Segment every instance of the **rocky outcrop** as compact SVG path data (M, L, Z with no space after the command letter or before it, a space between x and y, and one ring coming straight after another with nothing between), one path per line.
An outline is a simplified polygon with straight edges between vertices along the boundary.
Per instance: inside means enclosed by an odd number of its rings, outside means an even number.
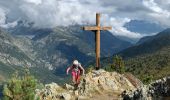
M66 84L63 86L59 86L58 84L54 83L49 84L45 85L45 88L41 90L36 90L36 95L38 98L39 96L41 100L59 100L57 99L72 100L76 99L83 100L90 100L90 99L94 100L113 99L113 98L117 99L119 98L120 100L122 95L121 94L125 91L127 91L127 93L130 91L136 91L137 88L123 75L120 74L116 72L107 72L101 69L97 71L95 71L89 72L89 73L82 77L81 82L76 90L75 90L74 86L67 84ZM105 98L102 98L103 97Z
M74 86L69 84L65 84L64 86L60 86L56 83L46 84L44 89L40 90L36 89L36 98L40 98L40 100L58 100L62 99L67 100L108 100L112 99L129 100L148 100L163 99L163 97L170 97L170 77L166 77L162 79L154 81L148 85L143 85L142 82L129 73L124 74L120 74L116 72L107 72L101 69L97 71L94 70L90 72L84 76L81 77L81 82L76 90Z
M108 90L113 91L117 91L121 92L125 90L134 90L135 88L127 78L120 74L116 72L107 72L103 70L98 70L100 71L93 71L90 73L89 73L83 78L83 82L81 82L80 87L84 89L84 93L88 93L95 90L98 91L102 90L103 92L103 90L110 91Z
M153 82L148 85L148 95L153 98L155 99L156 98L160 98L160 99L164 97L169 97L170 100L170 77L164 77L164 78L157 80Z
M163 78L152 82L148 85L144 85L140 87L138 87L138 89L134 91L126 92L126 90L122 93L122 97L126 100L165 100L163 99L169 100L170 98L170 77L165 77Z

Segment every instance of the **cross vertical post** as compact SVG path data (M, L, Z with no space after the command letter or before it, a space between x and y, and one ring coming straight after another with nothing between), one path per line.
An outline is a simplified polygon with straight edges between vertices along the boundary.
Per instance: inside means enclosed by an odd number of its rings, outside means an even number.
M96 69L98 70L100 66L100 30L96 30L98 31L95 33L96 37ZM96 26L100 29L100 15L98 12L96 15Z

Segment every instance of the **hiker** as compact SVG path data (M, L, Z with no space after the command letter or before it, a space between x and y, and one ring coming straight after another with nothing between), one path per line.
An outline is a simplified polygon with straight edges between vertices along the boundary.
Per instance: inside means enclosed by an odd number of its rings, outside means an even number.
M67 71L67 75L68 75L70 70L71 70L72 76L72 80L75 86L79 86L78 85L80 82L80 75L84 75L85 71L84 69L78 61L79 60L74 60L72 65L69 67L68 66L66 73Z

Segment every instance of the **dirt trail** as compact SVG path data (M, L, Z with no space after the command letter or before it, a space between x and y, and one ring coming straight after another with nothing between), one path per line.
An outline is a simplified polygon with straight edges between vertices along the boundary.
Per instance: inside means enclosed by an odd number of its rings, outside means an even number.
M120 100L120 93L115 91L116 92L103 92L106 94L97 94L93 95L93 97L89 99L92 100Z

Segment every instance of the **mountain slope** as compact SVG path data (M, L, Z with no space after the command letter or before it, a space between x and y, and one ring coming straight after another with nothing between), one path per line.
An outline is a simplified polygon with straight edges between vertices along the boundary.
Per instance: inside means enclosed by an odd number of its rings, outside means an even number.
M1 29L0 30L0 73L1 77L4 77L2 78L4 79L0 80L1 82L8 78L9 76L17 70L23 70L21 69L25 66L30 67L30 64L35 64L32 59L31 59L21 50L14 44L15 39Z
M42 82L49 82L52 80L59 82L64 79L57 76L47 68L48 66L46 62L40 59L36 59L38 58L36 53L38 52L34 51L33 51L35 47L33 46L36 46L37 49L39 47L35 44L31 43L30 39L17 37L12 36L8 33L1 29L0 30L0 83L5 81L6 80L16 71L17 71L22 74L23 71L25 67L29 67L29 70L30 68L32 74L38 78Z
M14 42L15 40L16 39L12 37L8 34L1 30L0 31L0 61L6 64L20 66L27 65L29 68L30 66L28 65L32 64L34 64L32 59L25 54L22 50L19 50L21 49L17 47Z
M59 27L59 26L53 29L40 29L31 27L24 27L21 23L21 25L14 28L7 30L14 36L15 36L23 38L29 38L31 42L34 45L33 52L35 52L35 58L40 60L46 62L47 67L51 70L56 70L56 73L60 73L61 75L65 70L66 69L62 67L65 67L72 62L73 59L78 59L83 65L87 63L89 61L93 59L94 59L95 55L95 40L95 36L93 32L87 31L83 31L80 26L76 25L78 26ZM121 40L112 35L110 32L106 31L102 31L101 34L101 56L107 56L120 51L132 45L131 44L131 43ZM30 56L33 53L29 53ZM23 48L21 45L21 49Z
M158 51L157 51L154 53L148 54L137 56L133 58L128 59L125 61L126 69L127 71L131 72L137 76L142 80L145 82L147 82L152 79L153 80L155 80L163 77L168 76L170 75L170 55L169 50L170 52L170 46L163 48Z
M146 83L150 81L152 78L153 80L157 79L170 75L170 36L170 29L167 29L161 32L156 35L146 39L146 40L141 43L126 49L116 54L123 56L121 57L123 57L125 61L126 71L132 72L135 75L139 78ZM109 60L113 58L111 57L103 60L104 64L111 63Z
M170 29L167 29L161 32L156 35L149 38L147 40L140 44L134 47L129 48L126 50L121 52L121 53L119 54L124 55L125 58L129 57L133 57L125 61L127 69L127 70L133 73L139 77L145 82L152 79L153 80L154 80L170 75L170 38ZM130 54L131 56L128 55Z

